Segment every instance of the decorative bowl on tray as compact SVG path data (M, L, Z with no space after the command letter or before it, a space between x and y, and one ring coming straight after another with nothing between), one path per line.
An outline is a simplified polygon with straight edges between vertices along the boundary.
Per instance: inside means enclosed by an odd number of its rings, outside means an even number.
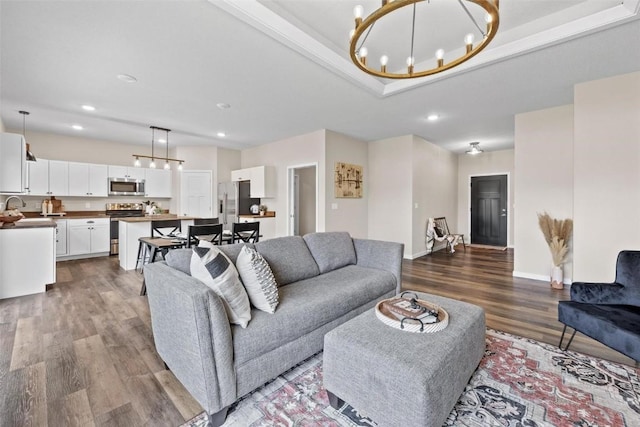
M422 320L418 320L411 317L403 317L391 312L385 302L394 302L401 299L405 299L404 294L411 292L404 292L400 297L396 297L380 301L375 307L375 313L377 318L385 324L394 328L408 332L427 333L431 333L440 331L446 328L449 322L449 315L443 308L430 302L419 299L416 294L415 299L410 300L424 307L434 315L432 320L428 320L428 317L422 318Z
M20 215L10 216L5 216L4 214L0 214L0 223L6 224L8 223L12 223L19 220L23 218L24 217Z

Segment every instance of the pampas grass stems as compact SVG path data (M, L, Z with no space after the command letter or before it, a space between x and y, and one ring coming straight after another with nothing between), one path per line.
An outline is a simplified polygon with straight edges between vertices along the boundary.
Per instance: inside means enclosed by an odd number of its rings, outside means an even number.
M553 262L555 266L561 266L566 260L568 253L568 244L573 228L573 221L570 219L565 219L561 220L552 218L547 212L538 215L538 220L539 226L549 247L552 256Z

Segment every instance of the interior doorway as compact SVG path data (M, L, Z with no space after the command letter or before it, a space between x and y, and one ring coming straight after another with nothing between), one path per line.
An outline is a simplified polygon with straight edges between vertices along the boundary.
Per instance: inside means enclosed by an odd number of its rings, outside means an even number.
M318 215L317 211L318 203L318 170L317 163L298 165L288 167L288 235L298 235L300 236L317 231L317 223Z
M211 171L185 170L180 173L180 204L179 215L193 216L195 217L210 218L213 216L212 205L212 175Z
M499 175L471 176L471 204L471 224L470 231L472 244L478 244L496 246L507 246L508 238L508 174L500 174Z

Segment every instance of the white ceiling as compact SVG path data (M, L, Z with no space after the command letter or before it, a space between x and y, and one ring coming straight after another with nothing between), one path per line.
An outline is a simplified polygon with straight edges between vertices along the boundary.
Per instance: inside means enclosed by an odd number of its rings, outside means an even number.
M22 119L17 110L28 110L27 131L38 131L147 145L151 138L150 125L171 128L170 144L192 145L209 144L240 149L326 128L368 141L412 133L455 152L463 152L471 141L480 141L483 148L493 150L513 147L514 114L571 103L576 83L640 70L640 0L502 0L500 29L494 41L474 59L450 71L428 78L396 81L377 79L358 70L348 58L348 32L353 26L352 6L363 3L366 15L379 5L379 0L336 0L84 1L24 1L0 0L0 114L7 129L22 129ZM454 48L457 42L438 38L438 43L416 45L416 62L433 60L434 47ZM452 30L455 41L465 34L465 20L440 18L438 31ZM389 37L392 43L405 47L406 34L400 28ZM130 85L117 79L117 74L135 75L139 82ZM96 111L89 114L79 107L84 104L95 105ZM436 123L425 120L431 112L441 115ZM232 105L226 111L215 107L219 102ZM82 132L71 129L72 123L84 126ZM446 0L432 0L428 8ZM220 130L228 135L222 138L215 136Z

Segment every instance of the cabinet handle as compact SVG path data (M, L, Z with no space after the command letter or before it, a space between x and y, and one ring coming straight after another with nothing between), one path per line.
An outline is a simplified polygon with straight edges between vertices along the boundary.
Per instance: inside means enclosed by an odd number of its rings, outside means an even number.
M87 221L87 224L93 224L96 222L92 221Z

